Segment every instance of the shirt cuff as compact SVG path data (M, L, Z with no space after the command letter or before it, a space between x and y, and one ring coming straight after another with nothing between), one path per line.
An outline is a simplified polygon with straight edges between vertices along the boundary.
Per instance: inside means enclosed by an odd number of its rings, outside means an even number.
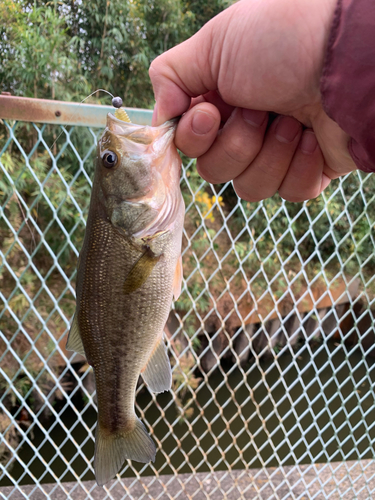
M324 110L351 138L348 147L351 155L358 168L366 172L375 172L375 0L338 0L329 38L320 86Z

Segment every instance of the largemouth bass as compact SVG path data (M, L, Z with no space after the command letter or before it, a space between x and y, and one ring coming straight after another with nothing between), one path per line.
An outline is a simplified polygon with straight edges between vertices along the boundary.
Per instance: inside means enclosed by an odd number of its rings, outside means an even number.
M184 215L184 204L179 185L181 161L173 143L176 121L170 121L158 127L141 126L124 122L109 113L106 128L98 144L98 154L84 242L79 258L76 292L77 305L66 348L84 355L94 371L98 404L94 465L97 484L102 485L114 477L127 458L145 463L154 460L156 451L155 444L136 415L134 408L136 386L140 373L151 391L158 393L171 389L171 370L163 335L173 296L177 299L181 290L182 273L181 246Z

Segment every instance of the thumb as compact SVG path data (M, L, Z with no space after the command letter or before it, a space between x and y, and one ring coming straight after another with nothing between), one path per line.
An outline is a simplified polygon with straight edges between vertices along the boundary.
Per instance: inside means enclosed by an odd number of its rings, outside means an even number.
M149 74L153 87L156 102L153 119L153 125L159 125L167 120L180 115L189 109L191 102L191 98L199 96L217 88L217 79L213 70L211 61L213 60L211 47L213 46L211 24L215 19L202 28L199 32L189 39L159 56L152 63L149 70ZM217 55L218 45L214 48Z

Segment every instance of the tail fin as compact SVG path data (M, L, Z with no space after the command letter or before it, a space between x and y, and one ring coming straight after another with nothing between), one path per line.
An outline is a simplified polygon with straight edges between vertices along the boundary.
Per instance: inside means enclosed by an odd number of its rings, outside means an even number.
M113 478L120 470L126 458L145 463L155 460L156 448L153 441L147 432L142 422L137 418L133 430L125 434L121 434L107 435L103 433L98 422L96 434L95 453L94 465L96 480L99 486L102 486Z

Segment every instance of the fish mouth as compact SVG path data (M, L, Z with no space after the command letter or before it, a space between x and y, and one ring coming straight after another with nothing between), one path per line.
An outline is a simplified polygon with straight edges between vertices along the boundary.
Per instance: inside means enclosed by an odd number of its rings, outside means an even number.
M134 122L126 122L118 118L113 114L108 112L107 117L107 121L110 117L110 119L122 125L133 127L140 127L138 128L150 127L154 129L157 129L163 127L168 124L168 126L175 125L178 123L182 116L181 114L177 117L172 118L168 120L162 124L158 126L143 125L132 123Z
M123 121L111 113L108 113L107 118L107 129L121 136L138 143L149 144L157 140L170 131L173 136L180 117L171 119L160 125L155 127L147 125L141 125Z

